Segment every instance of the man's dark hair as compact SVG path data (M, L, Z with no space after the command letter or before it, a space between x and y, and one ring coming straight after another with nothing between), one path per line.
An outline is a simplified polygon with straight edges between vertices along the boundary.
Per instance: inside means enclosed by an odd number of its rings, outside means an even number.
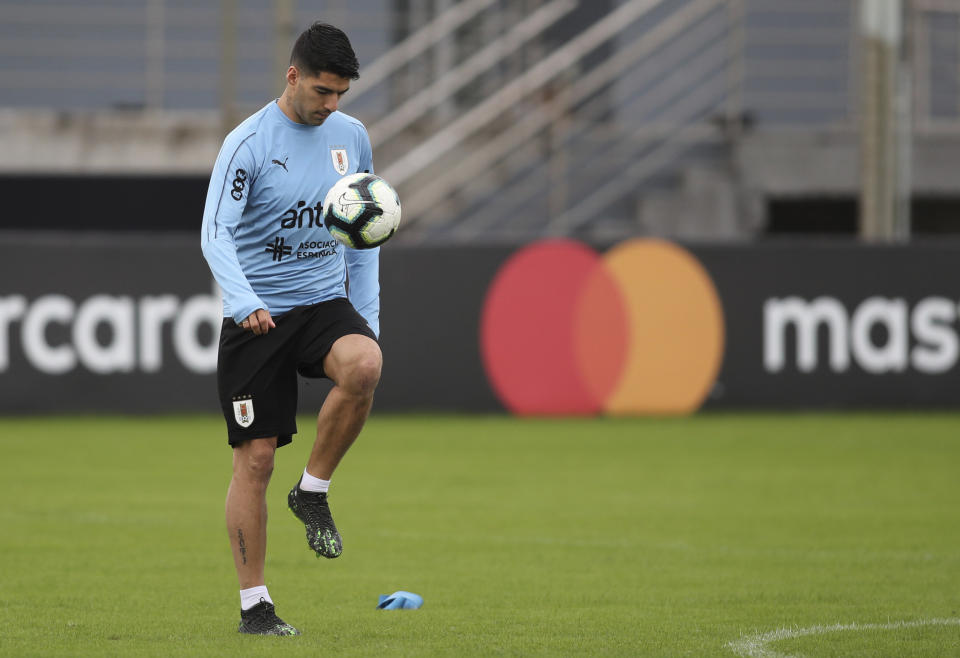
M310 75L315 76L324 71L346 78L355 80L359 78L359 64L348 38L343 31L329 24L315 22L297 38L292 51L290 64Z

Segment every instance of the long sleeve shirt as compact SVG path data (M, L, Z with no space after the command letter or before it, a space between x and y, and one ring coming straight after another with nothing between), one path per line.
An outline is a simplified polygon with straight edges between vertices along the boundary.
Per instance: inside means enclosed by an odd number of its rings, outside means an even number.
M323 225L322 202L329 188L344 175L357 172L373 173L372 151L366 129L357 119L336 111L319 126L302 125L289 119L274 100L242 123L226 137L212 172L203 215L201 245L203 253L223 295L224 315L239 323L260 307L277 317L292 308L346 296L379 336L379 249L353 250L336 241Z

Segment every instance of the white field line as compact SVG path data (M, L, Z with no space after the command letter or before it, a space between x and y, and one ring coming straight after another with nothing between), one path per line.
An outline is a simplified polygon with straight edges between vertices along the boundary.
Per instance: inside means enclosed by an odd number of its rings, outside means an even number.
M960 618L938 618L924 620L891 622L884 624L860 624L856 623L825 626L821 625L798 629L782 629L743 637L739 640L726 644L734 653L745 658L801 658L796 654L783 654L768 648L768 644L786 639L806 636L848 631L892 630L928 626L960 626Z

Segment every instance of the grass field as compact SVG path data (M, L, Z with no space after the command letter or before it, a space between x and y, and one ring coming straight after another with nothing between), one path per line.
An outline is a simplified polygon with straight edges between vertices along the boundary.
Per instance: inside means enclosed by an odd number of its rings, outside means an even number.
M304 631L299 638L257 638L237 635L239 599L221 511L231 464L221 418L202 417L0 419L0 655L232 656L615 655L670 656L959 656L960 637L960 415L704 415L686 419L517 420L504 417L374 416L334 479L331 502L346 548L340 560L319 561L308 551L301 527L285 507L285 496L307 458L312 420L301 418L301 436L280 452L271 490L267 582L281 616ZM426 603L417 611L375 611L378 596L400 589L421 593Z

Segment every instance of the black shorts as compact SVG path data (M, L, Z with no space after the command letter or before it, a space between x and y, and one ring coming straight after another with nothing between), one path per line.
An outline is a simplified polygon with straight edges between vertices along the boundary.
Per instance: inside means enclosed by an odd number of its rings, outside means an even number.
M274 318L276 327L259 336L238 326L232 318L225 318L222 324L219 347L217 374L219 398L227 426L229 444L234 447L245 440L278 436L277 447L289 444L297 430L296 421L298 390L297 374L311 378L324 378L323 361L335 341L344 335L361 334L376 340L376 336L363 318L345 298L336 299L297 308Z

